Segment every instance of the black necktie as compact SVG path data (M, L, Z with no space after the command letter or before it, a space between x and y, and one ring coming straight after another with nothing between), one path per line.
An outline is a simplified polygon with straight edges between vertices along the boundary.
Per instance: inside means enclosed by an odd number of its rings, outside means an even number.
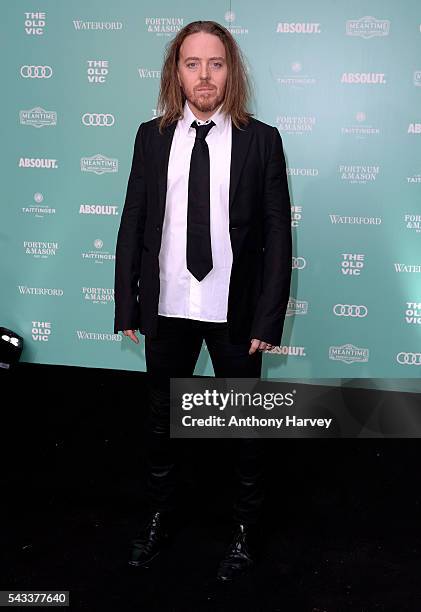
M194 120L190 127L196 128L196 137L191 157L190 164L188 188L187 235L187 245L186 254L187 268L196 279L200 281L209 273L213 266L212 257L210 227L210 171L209 150L205 139L211 128L216 124L212 120L209 124L199 125Z

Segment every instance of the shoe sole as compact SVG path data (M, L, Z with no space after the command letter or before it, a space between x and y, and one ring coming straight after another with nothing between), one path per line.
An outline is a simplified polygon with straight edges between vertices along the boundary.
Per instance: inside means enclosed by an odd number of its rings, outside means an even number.
M147 567L161 552L162 551L157 551L154 555L147 560L146 560L142 562L134 561L128 561L128 565L132 567Z

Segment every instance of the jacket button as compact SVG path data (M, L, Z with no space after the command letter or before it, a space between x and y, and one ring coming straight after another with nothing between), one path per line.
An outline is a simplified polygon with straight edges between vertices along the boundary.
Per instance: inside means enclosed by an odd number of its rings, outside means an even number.
M159 231L160 227L158 224L156 227L156 231Z
M236 226L231 226L231 228L229 229L234 230L239 228Z

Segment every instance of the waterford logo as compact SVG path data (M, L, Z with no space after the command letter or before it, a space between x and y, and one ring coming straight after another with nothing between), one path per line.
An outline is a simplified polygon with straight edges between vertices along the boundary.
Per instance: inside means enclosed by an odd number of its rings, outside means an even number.
M369 349L365 348L359 348L351 344L346 344L341 346L331 346L329 349L329 359L334 360L341 361L348 364L359 362L361 363L368 362L369 358Z
M390 27L390 20L380 20L370 16L366 16L356 20L348 20L346 23L346 35L351 36L357 36L366 39L377 37L389 36Z
M48 111L40 107L35 107L30 110L22 110L19 112L20 120L20 125L30 125L34 127L39 128L46 126L53 126L57 125L57 113L54 111Z
M100 154L90 157L85 157L81 158L81 172L91 172L96 174L101 175L105 173L118 173L118 160L113 158L109 158Z

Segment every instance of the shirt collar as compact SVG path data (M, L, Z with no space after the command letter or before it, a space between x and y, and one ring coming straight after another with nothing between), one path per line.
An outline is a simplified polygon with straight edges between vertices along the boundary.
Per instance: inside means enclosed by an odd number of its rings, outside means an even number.
M183 118L178 121L182 130L183 134L187 135L190 129L195 133L194 128L191 128L191 123L197 119L198 119L194 114L190 108L186 99L184 106L183 114ZM221 111L222 103L214 113L214 114L208 119L214 121L215 125L213 129L221 133L225 126L225 122L226 122L228 118L226 114Z

